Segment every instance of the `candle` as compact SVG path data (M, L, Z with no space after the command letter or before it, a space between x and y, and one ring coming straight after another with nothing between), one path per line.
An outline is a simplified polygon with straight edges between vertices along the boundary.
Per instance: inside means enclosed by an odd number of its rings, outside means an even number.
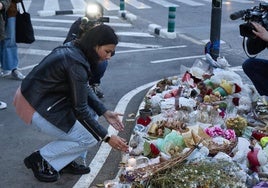
M137 166L136 165L136 159L135 158L132 158L128 159L128 166L133 167Z

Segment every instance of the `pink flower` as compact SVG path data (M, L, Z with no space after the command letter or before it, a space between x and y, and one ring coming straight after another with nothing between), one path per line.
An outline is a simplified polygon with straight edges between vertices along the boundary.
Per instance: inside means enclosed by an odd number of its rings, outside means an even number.
M205 129L205 133L209 135L209 136L213 138L219 136L224 137L226 139L231 140L236 139L235 131L233 129L229 129L225 130L217 126L213 126L215 127L207 128Z
M229 140L233 140L236 139L236 135L234 130L232 129L228 129L225 131L224 138L225 138Z
M207 128L206 127L205 132L211 137L222 136L224 133L224 129L223 131L220 127L216 126L215 127Z

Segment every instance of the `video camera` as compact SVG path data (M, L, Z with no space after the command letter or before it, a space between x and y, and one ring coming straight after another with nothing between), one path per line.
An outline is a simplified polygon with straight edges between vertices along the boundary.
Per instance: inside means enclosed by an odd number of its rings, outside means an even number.
M230 15L230 19L235 20L240 18L246 22L246 23L241 24L239 27L241 36L251 38L255 38L255 34L251 31L255 29L253 25L249 22L256 22L260 24L267 30L268 30L268 3L260 3L259 6L256 6L251 9L241 10Z

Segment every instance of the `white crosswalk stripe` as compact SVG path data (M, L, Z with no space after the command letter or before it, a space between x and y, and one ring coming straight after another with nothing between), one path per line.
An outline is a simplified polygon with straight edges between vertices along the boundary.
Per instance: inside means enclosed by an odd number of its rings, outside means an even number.
M175 1L186 4L192 6L201 6L205 5L205 4L197 2L198 1L188 0L175 0Z
M60 8L59 9L59 4L58 0L45 0L44 3L44 10L59 10Z
M231 2L235 2L240 3L250 4L254 3L254 1L246 0L231 0Z
M102 4L105 9L109 11L118 10L120 10L119 6L118 6L110 1L111 0L97 0L98 2Z
M126 0L126 3L131 4L129 5L133 6L138 9L142 9L151 8L151 7L143 3L136 0Z
M84 0L71 0L71 2L73 6L74 9L76 9L80 10L85 9L86 5L85 7L86 4Z
M165 0L148 0L159 5L166 7L179 7L179 5L171 3Z

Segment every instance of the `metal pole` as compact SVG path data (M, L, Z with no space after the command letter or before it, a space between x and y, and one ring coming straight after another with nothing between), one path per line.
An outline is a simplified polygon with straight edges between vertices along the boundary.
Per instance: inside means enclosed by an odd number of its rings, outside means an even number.
M174 32L175 30L175 23L176 11L176 7L169 7L168 22L168 32Z
M222 0L212 0L212 7L211 20L210 39L210 43L209 52L212 58L215 60L219 57L220 45L220 39L221 23L222 5Z
M120 11L124 11L125 9L125 4L124 0L120 0Z

